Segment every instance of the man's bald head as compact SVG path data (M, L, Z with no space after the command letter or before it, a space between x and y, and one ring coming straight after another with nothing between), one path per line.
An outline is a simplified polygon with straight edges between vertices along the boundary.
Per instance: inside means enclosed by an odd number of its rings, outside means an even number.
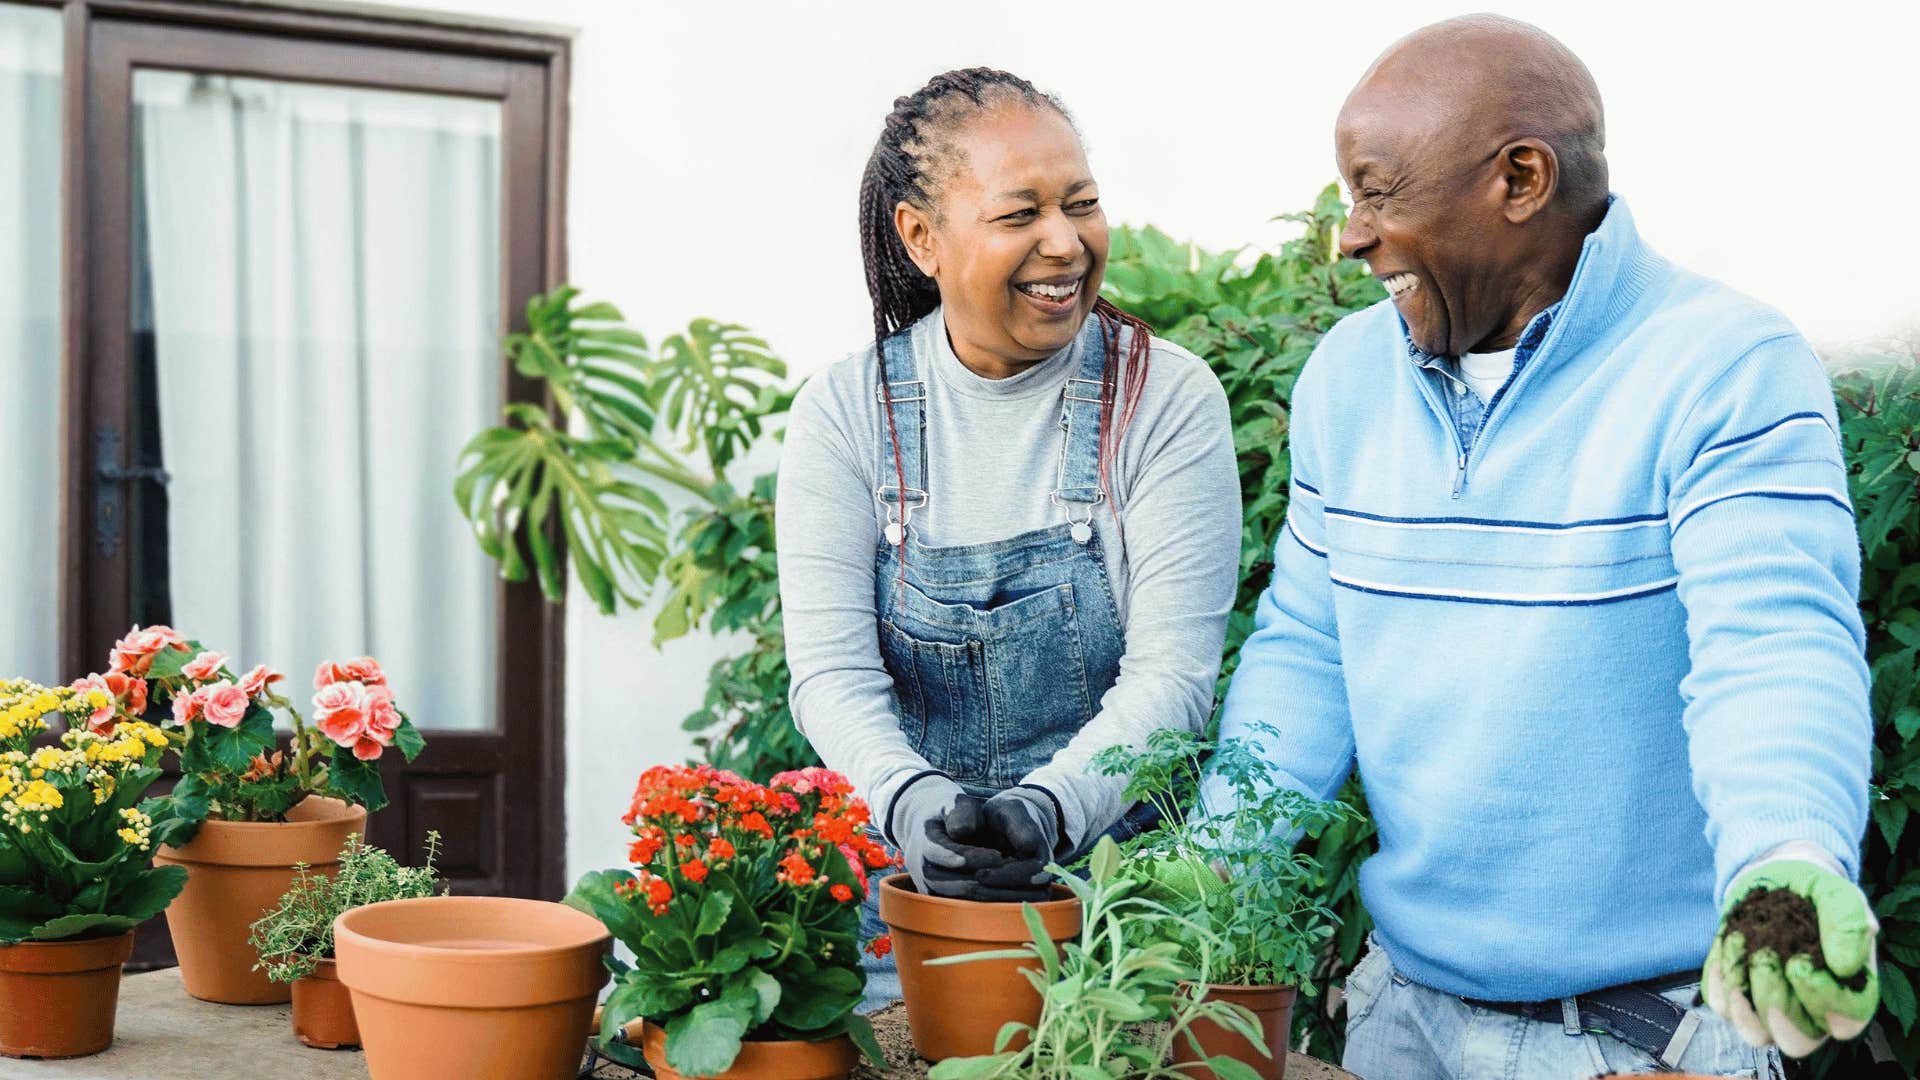
M1391 107L1430 121L1436 134L1444 131L1468 153L1488 150L1530 135L1548 142L1559 160L1561 198L1575 216L1586 216L1604 205L1608 192L1603 106L1598 87L1584 63L1558 39L1533 25L1500 15L1480 14L1454 18L1419 29L1396 41L1374 62L1350 94L1342 111Z
M1586 236L1601 223L1609 203L1603 111L1592 74L1564 45L1536 27L1498 16L1478 15L1447 20L1397 40L1372 64L1344 103L1336 127L1337 160L1355 203L1340 245L1348 255L1364 259L1387 286L1414 342L1430 353L1449 355L1510 348L1530 318L1565 294Z

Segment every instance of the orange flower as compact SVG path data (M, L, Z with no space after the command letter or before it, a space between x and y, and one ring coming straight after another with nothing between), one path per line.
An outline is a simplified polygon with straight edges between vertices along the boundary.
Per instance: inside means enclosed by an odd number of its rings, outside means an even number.
M697 884L705 880L709 872L708 866L702 861L695 859L682 864L680 869L687 879Z
M733 858L736 853L734 846L724 838L716 836L710 840L707 851L708 858L717 861Z
M803 887L812 883L817 875L815 869L798 850L789 852L779 863L780 869L776 876L779 880L797 887Z
M671 886L665 879L650 877L644 882L650 909L656 915L665 914L673 895Z
M853 891L847 884L837 884L831 886L830 893L835 901L844 902L850 901L853 897Z
M890 934L883 934L872 941L865 947L865 951L877 958L884 958L892 952L892 943Z
M763 814L758 811L753 811L742 816L740 820L740 827L744 830L757 833L770 839L774 834L771 826Z

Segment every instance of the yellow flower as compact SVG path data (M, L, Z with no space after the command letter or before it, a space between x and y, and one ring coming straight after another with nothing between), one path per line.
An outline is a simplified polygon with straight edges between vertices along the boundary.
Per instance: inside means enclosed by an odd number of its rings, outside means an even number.
M64 798L57 788L43 780L35 780L27 785L20 795L14 801L19 809L26 812L43 812L61 808L64 804Z

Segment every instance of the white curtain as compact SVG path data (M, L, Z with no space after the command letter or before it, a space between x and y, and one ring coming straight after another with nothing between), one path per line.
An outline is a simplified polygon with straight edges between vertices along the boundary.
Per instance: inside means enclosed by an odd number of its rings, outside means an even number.
M387 667L398 699L420 726L473 729L494 724L497 656L495 569L472 541L450 495L457 451L499 412L499 115L494 102L156 71L136 72L136 243L144 231L151 307L135 313L154 333L162 457L170 474L168 528L174 626L232 654L239 665L268 662L287 670L302 699L321 660L372 653Z
M0 525L0 677L23 676L47 683L59 679L57 631L60 426L60 304L61 15L57 9L0 4L0 511L6 519Z

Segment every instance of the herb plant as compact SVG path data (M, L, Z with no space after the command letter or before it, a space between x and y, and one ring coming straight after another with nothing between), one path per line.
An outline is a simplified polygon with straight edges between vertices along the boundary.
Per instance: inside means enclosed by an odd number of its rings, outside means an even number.
M425 864L417 867L400 866L384 849L368 845L360 834L351 835L342 849L336 873L315 873L305 864L295 865L295 880L277 905L252 924L249 941L260 957L255 970L264 970L272 981L289 983L311 975L320 961L334 958L333 920L344 912L376 902L444 895L447 890L437 883L434 866L439 850L439 833L427 833Z
M1044 1001L1037 1025L1010 1022L998 1033L996 1054L944 1060L931 1070L932 1080L1087 1080L1104 1077L1159 1078L1188 1076L1187 1070L1204 1064L1223 1080L1257 1080L1259 1074L1244 1063L1219 1055L1202 1061L1184 1058L1194 1044L1187 1035L1195 1021L1208 1020L1241 1034L1270 1055L1254 1016L1241 1006L1199 998L1203 987L1214 979L1211 964L1217 939L1205 926L1140 893L1140 881L1121 872L1122 852L1111 838L1102 838L1088 859L1089 876L1083 880L1057 865L1049 867L1083 903L1083 924L1078 940L1053 943L1032 904L1022 905L1033 940L1020 949L983 951L929 961L938 966L992 959L1038 960L1038 967L1023 971ZM1018 1049L1005 1048L1020 1035L1027 1043Z

